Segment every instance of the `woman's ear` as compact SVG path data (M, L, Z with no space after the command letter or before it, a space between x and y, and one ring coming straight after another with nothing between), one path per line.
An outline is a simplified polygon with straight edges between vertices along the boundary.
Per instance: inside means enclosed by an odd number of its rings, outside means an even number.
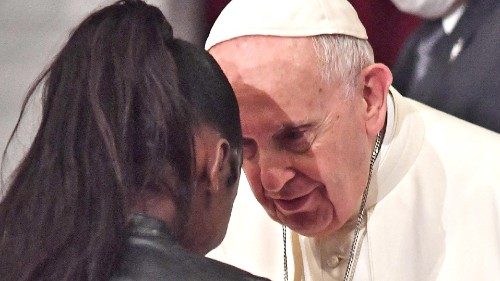
M217 141L215 151L211 156L213 161L209 161L209 172L210 184L209 188L210 192L214 193L218 192L220 188L227 188L228 179L231 175L231 156L230 145L226 139L221 138Z
M372 137L375 137L384 127L387 109L386 101L389 88L392 82L392 75L388 67L379 63L375 63L363 69L360 74L363 85L363 98L366 104L366 108L365 117L367 134Z

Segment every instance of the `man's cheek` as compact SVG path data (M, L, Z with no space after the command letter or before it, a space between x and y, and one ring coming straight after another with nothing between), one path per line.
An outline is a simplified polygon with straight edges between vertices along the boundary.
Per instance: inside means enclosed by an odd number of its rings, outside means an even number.
M264 190L260 182L260 180L254 181L249 177L248 178L250 187L254 195L257 200L268 213L272 216L271 213L275 213L274 204L271 199L267 198L265 195Z
M250 181L250 186L254 195L259 203L263 205L267 205L266 202L268 201L265 196L264 191L261 184L259 183L254 183Z
M259 202L264 199L264 192L262 186L260 182L260 178L254 173L252 173L252 170L247 168L245 169L244 167L244 172L247 179L249 185L252 191L252 192Z

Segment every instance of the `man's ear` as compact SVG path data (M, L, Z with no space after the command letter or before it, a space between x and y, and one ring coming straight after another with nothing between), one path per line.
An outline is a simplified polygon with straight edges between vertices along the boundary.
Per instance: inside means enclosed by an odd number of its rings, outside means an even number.
M366 104L366 110L365 114L366 122L366 130L369 136L375 137L383 128L385 123L387 108L387 103L386 105L388 91L392 81L392 75L388 67L380 63L376 63L364 68L361 72L361 77L363 85L363 97Z
M226 139L219 139L217 142L215 151L212 157L213 161L209 161L209 171L210 185L209 190L213 193L217 193L220 188L226 188L228 179L231 173L230 158L230 145Z

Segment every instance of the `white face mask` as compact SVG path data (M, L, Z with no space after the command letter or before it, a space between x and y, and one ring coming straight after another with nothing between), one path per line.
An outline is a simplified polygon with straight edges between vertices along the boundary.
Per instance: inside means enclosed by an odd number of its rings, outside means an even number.
M430 19L439 18L445 15L458 0L391 0L396 7L400 10L407 13Z

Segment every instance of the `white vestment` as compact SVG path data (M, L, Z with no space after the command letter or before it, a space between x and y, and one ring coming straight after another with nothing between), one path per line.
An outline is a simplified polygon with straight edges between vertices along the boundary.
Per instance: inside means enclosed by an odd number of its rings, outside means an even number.
M406 98L393 90L394 118L391 134L384 138L385 152L376 162L368 199L367 224L364 230L360 259L357 269L368 275L370 280L384 281L467 280L500 280L500 135L458 119ZM345 252L340 255L334 251L340 246L334 244L343 239L319 242L312 238L298 237L295 249L301 249L296 254L290 277L306 274L311 275L305 280L342 280L344 268L339 271L337 267L342 266ZM283 243L277 233L273 234L274 247L264 244L269 238L265 229L280 227L272 222L254 224L252 239L245 239L230 227L229 235L221 246L227 254L214 257L231 264L231 255L243 258L249 250L263 246L262 253L275 254L276 249L283 249ZM269 277L273 280L284 280L270 271L282 271L283 261L276 258L271 261L267 260L258 265L259 260L255 260L251 272L255 274ZM236 265L248 270L242 262ZM239 221L239 217L233 216L231 221ZM253 213L258 211L247 209L246 213ZM248 255L249 260L260 257ZM314 245L327 245L322 248ZM225 247L226 242L232 246Z

